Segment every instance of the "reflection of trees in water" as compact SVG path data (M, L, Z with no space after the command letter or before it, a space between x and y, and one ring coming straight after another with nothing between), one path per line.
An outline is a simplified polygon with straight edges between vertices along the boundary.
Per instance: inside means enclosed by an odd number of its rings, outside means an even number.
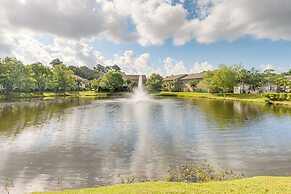
M207 119L215 121L220 127L227 126L232 126L237 127L242 126L250 123L257 122L267 113L271 114L274 116L283 116L287 114L291 114L290 108L282 107L277 107L263 104L259 104L249 103L237 101L228 101L216 100L196 99L192 101L205 115Z
M20 132L24 128L29 126L38 125L42 124L45 121L49 119L53 116L59 115L67 108L76 106L90 103L91 99L67 98L59 98L59 99L43 101L29 101L10 103L4 103L0 104L0 133L7 135L12 134L16 134Z

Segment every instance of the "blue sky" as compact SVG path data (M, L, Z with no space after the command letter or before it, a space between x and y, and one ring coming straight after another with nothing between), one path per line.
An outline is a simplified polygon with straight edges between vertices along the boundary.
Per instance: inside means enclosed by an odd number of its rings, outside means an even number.
M117 44L107 41L98 41L94 42L94 46L105 58L112 58L114 53L122 54L126 50L134 50L137 55L147 52L151 54L152 62L156 65L161 65L161 62L165 57L170 56L175 59L184 61L188 67L195 62L201 62L206 61L216 66L220 64L225 64L229 65L236 64L241 64L247 68L255 67L261 69L263 64L271 64L277 71L286 71L291 68L291 43L288 41L256 40L247 36L231 42L227 41L221 41L209 44L202 44L195 41L192 41L181 46L176 46L172 44L171 40L167 40L164 44L157 46L149 46L143 47L136 43L124 44Z
M127 73L149 74L156 72L164 75L197 72L217 68L219 64L241 64L247 68L255 67L262 70L268 68L272 68L279 72L286 71L291 68L291 12L291 3L287 0L278 1L274 0L216 0L80 0L64 0L60 1L56 0L0 0L0 57L15 56L27 64L38 61L48 65L52 59L59 58L68 65L86 65L91 67L99 63L107 65L117 64ZM17 9L17 12L11 12L11 9Z

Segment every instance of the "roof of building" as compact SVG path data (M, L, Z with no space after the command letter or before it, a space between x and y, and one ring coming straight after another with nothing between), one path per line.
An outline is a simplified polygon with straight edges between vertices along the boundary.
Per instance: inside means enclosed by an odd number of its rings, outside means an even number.
M286 75L285 78L291 81L291 75Z
M188 74L185 78L184 76L182 79L183 80L187 80L198 79L202 79L203 77L203 72L199 73Z
M170 81L179 80L187 76L187 74L180 74L178 75L174 75L165 77L163 80L166 81Z
M74 74L73 76L78 79L79 79L84 82L88 82L88 80L79 76Z
M122 77L123 75L123 79L135 80L139 80L139 77L140 75L127 75L123 74ZM142 80L146 80L146 75L141 75L142 76Z

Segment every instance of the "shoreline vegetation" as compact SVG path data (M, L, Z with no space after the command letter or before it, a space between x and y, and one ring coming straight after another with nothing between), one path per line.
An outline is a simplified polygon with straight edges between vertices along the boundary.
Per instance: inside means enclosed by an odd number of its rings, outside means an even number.
M156 193L154 194L163 193L208 193L212 194L223 193L291 193L291 177L255 177L251 178L246 178L227 181L217 181L198 183L172 182L149 182L126 184L122 184L110 186L104 186L96 188L88 188L76 190L69 190L50 192L36 192L32 194L51 194L55 193L60 194L95 194L100 193L105 194L109 193L122 194L134 194L136 193L145 194Z
M236 101L240 101L256 103L263 103L272 105L287 106L291 106L291 101L284 101L270 100L263 94L232 94L234 93L226 94L216 94L196 92L161 92L157 93L153 93L152 96L163 97L173 97L182 98L205 99L223 100ZM121 97L128 96L130 92L111 92L89 91L70 91L62 92L47 91L43 92L27 92L29 93L21 92L13 92L8 95L2 94L0 92L0 102L12 100L33 99L40 99L38 98L47 99L59 97L94 97L98 98L117 97Z
M202 98L211 99L221 100L240 101L249 102L260 103L264 103L274 105L276 105L291 106L291 101L274 101L270 100L262 94L232 94L234 93L226 94L214 94L208 93L190 92L161 92L155 95L158 95L156 96L169 97L189 98L204 99Z
M27 92L29 93L21 92L12 92L10 95L0 94L0 101L14 100L29 99L46 98L65 97L95 97L99 98L114 97L120 97L125 95L124 92L107 92L87 91L74 91L58 92L49 91L45 92Z

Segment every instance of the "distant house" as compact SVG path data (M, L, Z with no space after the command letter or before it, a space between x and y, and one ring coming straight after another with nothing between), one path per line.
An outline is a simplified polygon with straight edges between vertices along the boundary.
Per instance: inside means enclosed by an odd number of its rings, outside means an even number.
M163 80L166 86L167 90L178 91L183 91L185 92L194 91L195 87L194 89L189 83L192 79L193 80L197 81L198 84L203 78L204 73L202 71L201 73L185 74L174 75L166 77ZM166 84L170 82L174 83L176 84Z
M79 80L81 80L81 82L79 86L80 88L85 89L87 84L90 82L88 80L77 75L73 75L74 77L75 78Z
M136 86L137 86L139 79L140 75L126 75L123 71L122 74L122 76L125 81L124 86L123 84L124 89L128 91L132 91L132 88ZM142 81L144 85L146 81L147 80L146 75L141 75L142 77ZM129 83L128 81L129 79Z
M285 76L284 76L290 83L291 81L291 75L287 75ZM285 92L291 92L291 89L288 85L285 90Z
M186 92L190 91L192 92L195 88L192 87L189 83L189 81L194 80L198 83L197 84L203 79L204 74L202 71L201 73L197 73L189 74L185 77L184 77L181 79L182 91Z
M291 75L287 75L285 76L284 76L287 80L291 81Z
M260 91L263 93L276 92L280 92L281 89L279 89L281 88L277 85L269 82L264 84L260 87Z
M127 75L123 74L122 76L124 80L130 80L130 81L138 83L139 79L139 76L141 75ZM144 84L146 80L146 75L142 75L142 80Z
M239 84L238 86L234 87L233 93L234 92L236 94L248 93L252 93L250 89L250 85L248 84Z
M187 74L181 74L177 75L174 75L168 76L163 79L164 84L164 88L169 91L181 91L182 85L181 79L187 76Z
M187 74L180 74L178 75L174 75L168 76L163 79L164 82L177 81L179 81L183 78L187 76Z

